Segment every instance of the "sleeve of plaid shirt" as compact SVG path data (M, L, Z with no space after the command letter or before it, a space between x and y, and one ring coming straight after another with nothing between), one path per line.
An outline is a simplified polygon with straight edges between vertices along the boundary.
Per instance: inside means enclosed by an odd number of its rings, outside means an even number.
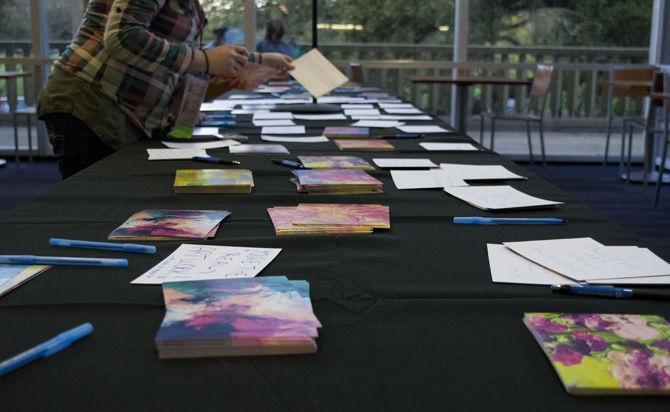
M151 33L148 29L155 16L165 6L166 0L115 0L110 10L104 35L104 41L105 47L113 58L135 65L139 66L148 71L154 71L161 67L180 74L186 73L196 51L186 43L172 43Z

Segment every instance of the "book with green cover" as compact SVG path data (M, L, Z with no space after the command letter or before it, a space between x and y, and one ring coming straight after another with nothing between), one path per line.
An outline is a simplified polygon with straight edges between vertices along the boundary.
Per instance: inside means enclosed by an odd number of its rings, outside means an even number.
M177 170L174 183L174 193L250 193L254 184L251 170L227 169L202 169L200 170Z
M552 364L568 393L579 395L640 395L644 394L663 395L670 394L670 323L658 315L570 313L525 313L523 321L542 348Z
M373 166L365 160L361 158L353 156L298 156L298 158L306 169L350 169L371 170L375 170L374 166Z

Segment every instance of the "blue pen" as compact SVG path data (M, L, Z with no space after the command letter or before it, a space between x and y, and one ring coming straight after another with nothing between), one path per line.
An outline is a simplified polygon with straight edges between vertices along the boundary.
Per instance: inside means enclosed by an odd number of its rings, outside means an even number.
M156 247L149 245L129 244L125 243L123 244L107 242L101 242L77 240L55 238L51 238L48 243L52 246L78 248L95 249L115 251L134 253L154 254L156 251Z
M11 264L34 265L73 265L94 266L117 267L127 267L128 263L127 259L90 258L72 257L39 256L25 255L0 255L0 263Z
M207 156L208 157L201 156L197 156L192 158L192 160L200 162L219 164L225 164L238 165L241 163L238 161L234 160L222 159L217 157Z
M608 286L582 285L551 285L552 292L579 295L585 295L616 298L644 298L651 299L670 300L670 293L666 291L662 291L651 289L641 289L639 288L633 289Z
M208 116L209 117L213 119L235 119L236 117L237 116L231 113L209 113Z
M306 169L306 168L302 163L294 161L281 159L271 159L272 162L276 164L292 168L302 169Z
M566 219L556 218L500 218L478 217L473 216L469 217L453 217L453 223L456 224L489 225L510 224L540 224L547 225L562 224L566 222Z
M0 363L0 377L4 376L13 371L34 361L49 357L68 347L74 342L90 334L93 330L93 326L89 323L85 323L58 335L51 339Z
M201 127L219 127L228 125L228 121L218 120L214 120L212 121L207 121L201 122L196 126Z

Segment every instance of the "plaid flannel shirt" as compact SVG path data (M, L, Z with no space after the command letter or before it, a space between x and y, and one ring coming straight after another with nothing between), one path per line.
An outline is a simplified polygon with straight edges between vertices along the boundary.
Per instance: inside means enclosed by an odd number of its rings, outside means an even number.
M76 36L55 64L61 68L97 86L106 95L113 99L133 124L138 125L148 136L154 130L168 125L169 104L181 76L187 71L198 47L198 37L207 21L198 0L91 0Z

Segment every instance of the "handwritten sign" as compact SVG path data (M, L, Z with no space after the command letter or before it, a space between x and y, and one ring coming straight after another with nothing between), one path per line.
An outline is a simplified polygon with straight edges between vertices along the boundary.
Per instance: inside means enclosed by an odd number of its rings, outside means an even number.
M131 282L133 284L161 284L165 282L231 278L247 278L256 276L264 268L278 255L282 249L199 245L183 244L172 253L172 254L141 276Z

